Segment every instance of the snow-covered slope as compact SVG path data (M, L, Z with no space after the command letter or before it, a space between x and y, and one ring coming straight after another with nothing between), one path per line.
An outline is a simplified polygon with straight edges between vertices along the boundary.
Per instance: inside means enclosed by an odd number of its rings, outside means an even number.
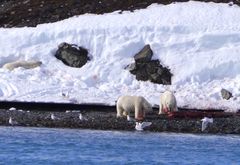
M96 15L88 14L68 19L55 23L39 25L35 28L14 28L8 29L0 28L0 67L7 62L18 60L39 60L44 63L41 67L30 70L20 68L10 71L0 68L0 100L72 102L81 103L98 103L115 104L115 100L121 95L142 95L153 104L159 104L159 95L166 89L175 91L179 107L204 108L218 108L230 110L236 110L240 108L240 14L240 7L233 5L195 2L178 3L167 5L152 5L146 9L138 10L134 12L114 13L102 15ZM154 53L153 58L161 61L163 65L168 66L173 74L172 85L167 86L138 81L124 67L133 61L133 56L146 44L150 44ZM57 46L62 42L67 42L88 48L93 59L80 69L68 67L54 57ZM225 88L233 92L234 97L229 100L223 100L220 95L221 88ZM63 97L62 93L68 95Z

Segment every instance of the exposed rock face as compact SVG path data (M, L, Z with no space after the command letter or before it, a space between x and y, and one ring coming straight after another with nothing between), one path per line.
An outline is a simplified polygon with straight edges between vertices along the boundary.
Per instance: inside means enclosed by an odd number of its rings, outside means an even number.
M222 98L227 100L231 98L232 97L232 93L225 89L221 89L221 92Z
M55 57L60 60L65 64L72 67L76 67L79 68L86 64L89 59L90 61L90 58L88 56L88 52L85 48L81 47L79 47L76 45L66 43L62 43L58 46L58 50L56 52Z
M150 45L145 45L143 49L138 53L134 56L134 58L137 64L138 63L142 63L151 61L151 60L153 53L150 47Z
M172 74L171 74L169 69L165 67L164 67L160 64L159 60L151 60L153 53L150 47L150 45L146 45L141 51L134 56L135 62L127 66L126 69L128 69L132 74L136 75L136 79L139 80L144 81L148 81L148 80L154 83L167 85L170 84L171 84L171 78Z
M75 15L79 15L87 13L93 13L100 14L107 13L115 11L120 11L128 10L132 11L138 9L145 8L154 3L163 4L169 4L175 2L183 2L189 0L178 0L174 1L170 0L130 0L126 1L122 0L70 0L66 1L62 0L24 0L20 1L14 0L0 0L0 27L14 27L35 26L38 24L53 22L59 21L73 16ZM212 1L218 3L228 3L240 5L240 0L200 0L198 1L208 2Z

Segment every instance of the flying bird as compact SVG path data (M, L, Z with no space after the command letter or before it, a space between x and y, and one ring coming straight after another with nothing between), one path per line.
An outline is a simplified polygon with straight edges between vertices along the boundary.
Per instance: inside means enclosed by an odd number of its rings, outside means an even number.
M205 118L201 119L202 122L202 126L201 131L203 131L207 128L209 123L213 123L213 118L203 117Z

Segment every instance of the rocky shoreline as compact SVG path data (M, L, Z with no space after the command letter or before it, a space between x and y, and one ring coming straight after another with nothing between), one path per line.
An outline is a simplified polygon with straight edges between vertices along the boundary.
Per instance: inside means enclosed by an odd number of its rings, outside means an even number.
M131 131L135 131L135 122L129 122L124 118L116 118L116 111L97 111L85 110L81 111L71 110L64 112L37 111L32 111L18 110L14 109L6 110L2 109L0 112L0 125L5 126L14 126L37 127L62 128L86 129L107 130ZM240 134L240 116L236 114L228 117L224 117L214 118L214 122L209 125L205 131L201 131L201 127L202 123L201 118L170 118L165 115L157 115L156 110L154 112L147 114L146 121L152 122L152 125L146 128L145 131L156 132L164 132L187 133L194 133L223 134ZM9 124L9 120L10 116L16 124ZM80 112L84 118L81 121L79 118ZM55 115L56 119L51 119L51 114Z

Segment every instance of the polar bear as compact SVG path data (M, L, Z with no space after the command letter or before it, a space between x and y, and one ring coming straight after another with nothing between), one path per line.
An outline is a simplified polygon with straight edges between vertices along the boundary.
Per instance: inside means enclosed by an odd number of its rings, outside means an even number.
M7 63L3 65L3 68L7 69L11 71L16 68L21 67L26 68L24 69L29 69L37 67L41 65L43 63L40 61L17 61L13 62Z
M169 112L178 111L177 106L177 102L175 97L173 93L174 92L166 91L165 92L161 94L160 98L159 113L160 114L165 114Z
M127 116L127 119L130 120L130 113L134 112L135 114L135 119L138 121L142 121L145 117L145 112L149 112L152 110L152 106L144 97L140 96L129 96L125 95L127 96L122 96L118 98L117 103L117 117L120 117Z

